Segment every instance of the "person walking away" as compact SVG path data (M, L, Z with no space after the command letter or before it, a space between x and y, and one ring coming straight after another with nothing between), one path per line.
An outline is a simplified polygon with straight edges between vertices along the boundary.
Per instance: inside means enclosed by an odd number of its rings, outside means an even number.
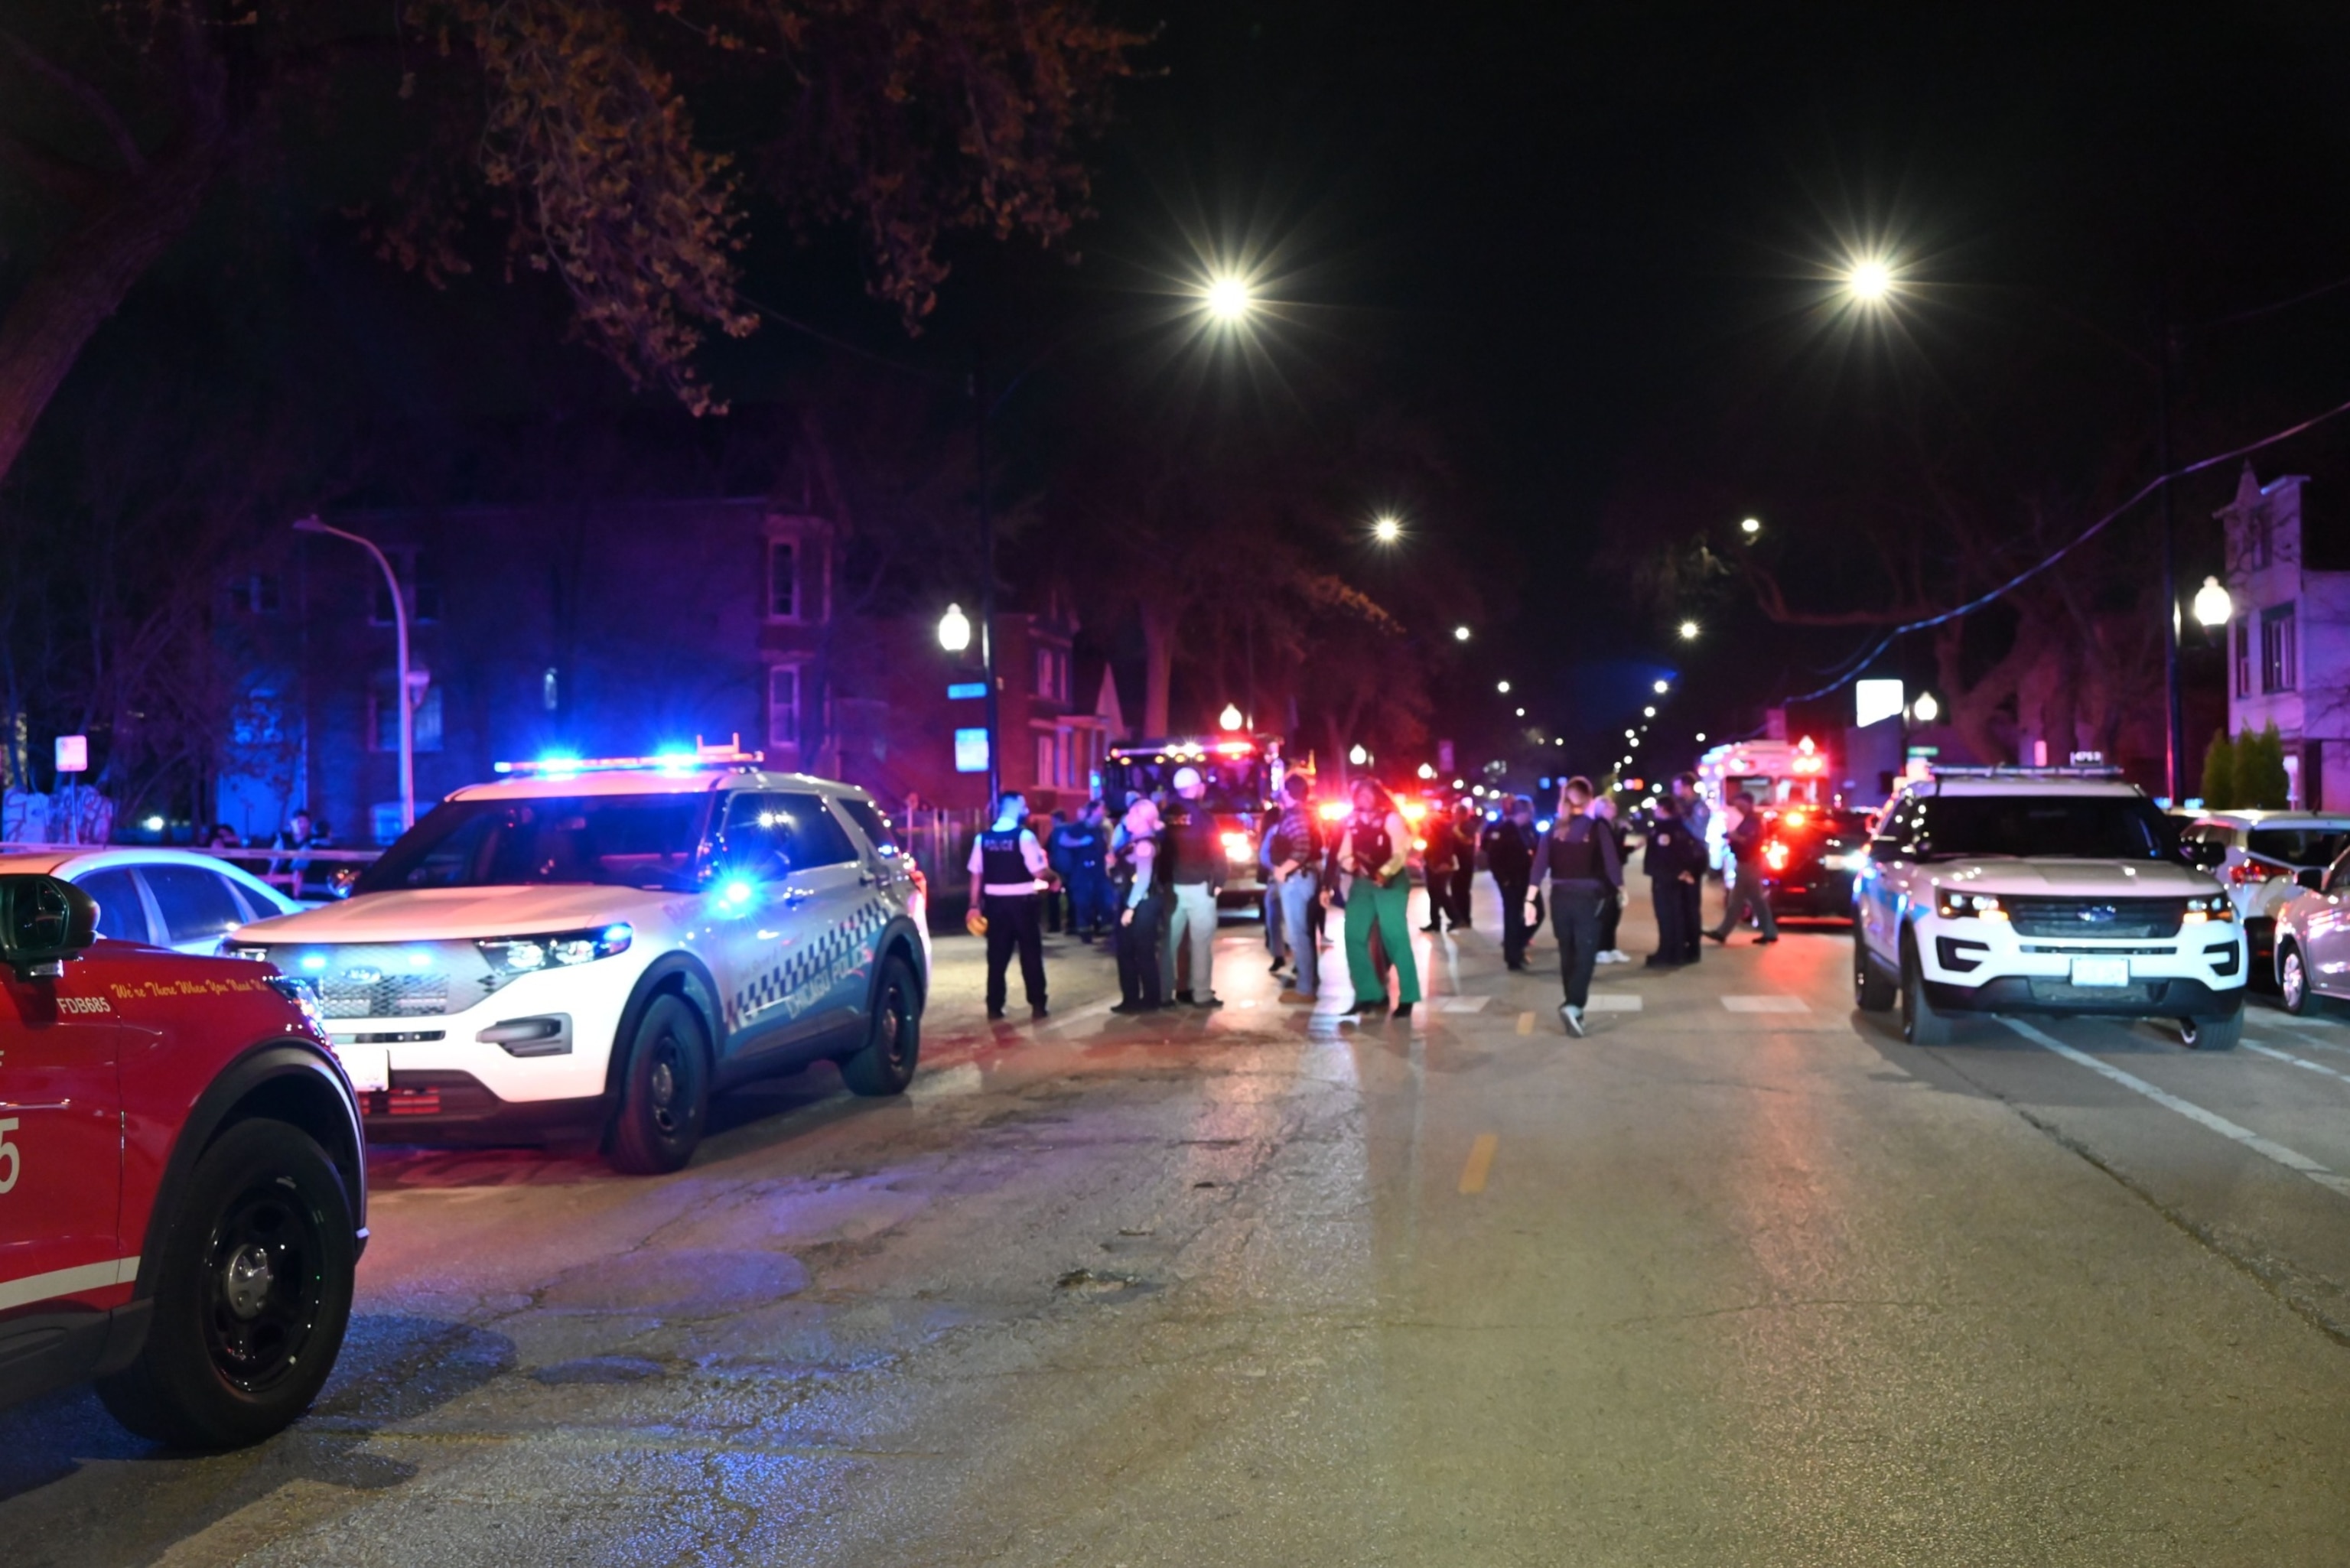
M1613 896L1602 903L1597 961L1604 964L1620 964L1630 961L1617 945L1625 898L1624 888L1619 884ZM1614 842L1619 867L1627 862L1627 854L1626 836L1613 798L1603 794L1593 800L1590 814Z
M1727 944L1731 934L1749 912L1754 916L1759 930L1756 945L1767 945L1779 940L1775 919L1765 888L1760 852L1763 835L1762 817L1751 793L1742 792L1728 803L1724 840L1731 857L1731 881L1721 923L1705 933L1718 943Z
M1283 783L1284 802L1265 838L1274 893L1293 967L1292 974L1279 999L1283 1003L1312 1005L1319 991L1319 960L1310 916L1321 886L1320 870L1325 846L1320 822L1310 795L1311 783L1304 774L1291 773Z
M1111 1009L1114 1013L1129 1014L1156 1011L1165 1004L1161 982L1162 929L1166 902L1158 854L1161 824L1155 805L1141 798L1129 807L1117 835L1108 877L1117 899L1115 947L1122 1001Z
M1456 930L1461 922L1451 906L1451 876L1458 862L1458 848L1449 815L1431 814L1427 819L1422 862L1429 907L1428 920L1419 929L1432 934L1443 930L1448 918Z
M1648 877L1659 933L1659 950L1646 961L1648 968L1676 967L1692 961L1690 944L1693 935L1685 926L1686 890L1696 882L1704 864L1704 847L1690 832L1680 815L1680 802L1669 794L1657 800L1642 867Z
M1205 782L1199 771L1185 765L1174 774L1177 801L1163 840L1169 852L1166 876L1172 891L1173 904L1167 939L1170 950L1187 945L1190 958L1188 984L1175 993L1178 1002L1208 1010L1222 1006L1212 987L1213 946L1217 929L1217 895L1221 888L1222 858L1213 819L1204 805Z
M1535 842L1532 803L1523 797L1515 797L1507 815L1484 827L1480 845L1489 871L1496 885L1502 905L1503 957L1507 970L1523 971L1528 940L1527 904Z
M1588 780L1578 775L1567 781L1553 827L1538 849L1536 871L1548 882L1551 917L1559 942L1564 998L1559 1012L1567 1033L1577 1038L1586 1035L1585 1012L1598 951L1602 905L1611 904L1622 880L1621 864L1612 833L1589 813L1594 792Z
M1346 822L1340 843L1340 864L1351 879L1346 899L1345 938L1357 1013L1384 1009L1388 999L1370 949L1375 927L1398 978L1398 997L1391 1017L1407 1022L1420 998L1415 958L1409 940L1409 882L1405 873L1410 842L1409 828L1391 797L1373 781L1356 780L1351 791L1354 812Z
M1055 825L1047 842L1047 854L1055 874L1060 880L1063 890L1055 901L1066 905L1067 932L1088 943L1099 930L1098 911L1092 885L1102 872L1102 853L1097 805L1089 801L1072 820L1055 812Z
M989 1020L1004 1018L1007 968L1015 947L1019 955L1024 992L1034 1019L1047 1017L1040 909L1044 877L1050 870L1046 854L1025 822L1025 801L1019 794L1007 794L999 801L993 824L975 838L969 863L973 901L985 917L987 961L986 1003Z
M1699 851L1695 879L1682 885L1682 929L1685 937L1686 962L1698 962L1702 944L1704 886L1713 862L1711 835L1712 810L1699 789L1696 774L1685 772L1675 776L1672 788L1679 803L1683 821Z
M1456 929L1473 929L1471 898L1479 840L1479 819L1473 807L1466 800L1457 802L1449 826L1455 843L1456 858L1449 893L1448 906Z

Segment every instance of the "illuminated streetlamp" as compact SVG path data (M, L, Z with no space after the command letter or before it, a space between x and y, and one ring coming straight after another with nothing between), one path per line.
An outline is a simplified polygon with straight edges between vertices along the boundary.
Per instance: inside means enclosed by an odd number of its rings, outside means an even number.
M1910 716L1914 722L1923 724L1930 724L1938 719L1939 714L1939 704L1930 692L1921 691L1913 701L1910 706Z
M1644 717L1652 719L1656 716L1657 711L1654 705L1643 707Z
M1514 710L1515 716L1522 718L1525 716L1526 712L1525 708L1519 707Z
M1750 537L1759 535L1762 525L1758 518L1750 516L1743 519L1740 525L1742 533Z
M1422 780L1431 780L1435 775L1435 770L1432 764L1424 762L1416 769L1417 776Z
M1697 732L1694 737L1695 741L1700 743L1705 742L1707 739L1705 732Z
M2198 622L2209 631L2226 626L2233 617L2234 609L2231 596L2216 576L2207 576L2204 583L2192 598L2192 609Z
M965 651L971 643L972 623L958 604L951 603L939 623L938 635L941 647L946 651L959 653Z
M1456 640L1464 642L1471 639L1471 628L1464 624L1454 628L1454 636Z
M1238 731L1243 727L1245 717L1235 704L1228 703L1219 716L1219 726L1226 731Z
M1693 620L1682 620L1678 627L1679 635L1682 640L1694 640L1699 637L1700 629L1699 623Z
M1227 275L1212 278L1207 286L1203 296L1206 306L1211 315L1223 321L1237 322L1247 316L1253 306L1252 293L1246 281L1237 276Z
M1846 275L1846 286L1854 298L1865 304L1877 304L1886 299L1892 292L1895 281L1890 266L1881 259L1865 258L1854 263Z
M1670 689L1670 684L1668 680L1660 679L1653 682L1653 691L1659 695L1667 694Z
M1370 754L1362 744L1357 743L1349 750L1348 758L1350 764L1357 767L1367 765L1370 759Z
M1402 530L1400 520L1392 514L1381 514L1374 520L1372 531L1375 539L1379 543L1387 545L1394 544L1399 539Z
M1506 680L1497 681L1496 689L1498 693L1507 695L1512 691L1512 683Z

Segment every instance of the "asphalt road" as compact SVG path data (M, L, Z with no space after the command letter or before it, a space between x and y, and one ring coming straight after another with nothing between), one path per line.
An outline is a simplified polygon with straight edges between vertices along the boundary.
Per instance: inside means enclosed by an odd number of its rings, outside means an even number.
M1849 1004L1848 938L1840 928L1710 952L1694 971L1603 969L1592 1036L1563 1037L1547 935L1529 976L1501 970L1486 904L1479 929L1421 949L1436 998L1410 1028L1276 1005L1254 927L1229 927L1218 959L1224 1012L1136 1022L1109 1018L1106 957L1056 949L1053 1021L985 1027L969 940L946 942L920 1080L902 1102L852 1101L828 1069L733 1102L688 1171L648 1181L529 1154L382 1150L358 1324L327 1397L295 1431L253 1452L197 1459L155 1454L120 1434L86 1392L0 1414L0 1541L7 1564L255 1563L1330 1564L2344 1563L2350 1552L2350 1030L2262 1011L2237 1053L2196 1056L2158 1026L1981 1023L1952 1048L1919 1053Z

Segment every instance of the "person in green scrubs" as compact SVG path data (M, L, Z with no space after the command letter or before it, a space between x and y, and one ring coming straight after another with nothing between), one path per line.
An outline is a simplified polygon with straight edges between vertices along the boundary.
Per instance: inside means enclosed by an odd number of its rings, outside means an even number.
M1345 894L1345 942L1357 1014L1387 1009L1386 987L1371 954L1372 931L1376 925L1382 948L1398 973L1398 992L1392 1018L1407 1022L1420 995L1408 917L1409 885L1405 870L1411 842L1410 830L1391 795L1373 781L1362 778L1352 784L1353 813L1347 820L1336 851L1337 867L1349 877Z

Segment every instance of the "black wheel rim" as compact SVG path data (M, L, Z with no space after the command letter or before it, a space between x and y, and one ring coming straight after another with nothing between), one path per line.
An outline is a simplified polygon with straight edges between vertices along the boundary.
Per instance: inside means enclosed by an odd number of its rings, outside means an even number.
M893 1072L902 1072L910 1060L912 1048L911 1011L902 981L893 979L889 984L883 1000L880 1036L887 1059Z
M657 1134L665 1140L675 1141L685 1130L685 1120L691 1099L686 1077L691 1069L675 1035L665 1033L658 1041L651 1054L646 1083L647 1112Z
M204 1258L203 1330L208 1358L222 1379L247 1395L263 1396L303 1367L303 1353L317 1330L326 1297L324 1235L316 1214L302 1200L291 1181L282 1177L260 1179L238 1195L213 1232Z

